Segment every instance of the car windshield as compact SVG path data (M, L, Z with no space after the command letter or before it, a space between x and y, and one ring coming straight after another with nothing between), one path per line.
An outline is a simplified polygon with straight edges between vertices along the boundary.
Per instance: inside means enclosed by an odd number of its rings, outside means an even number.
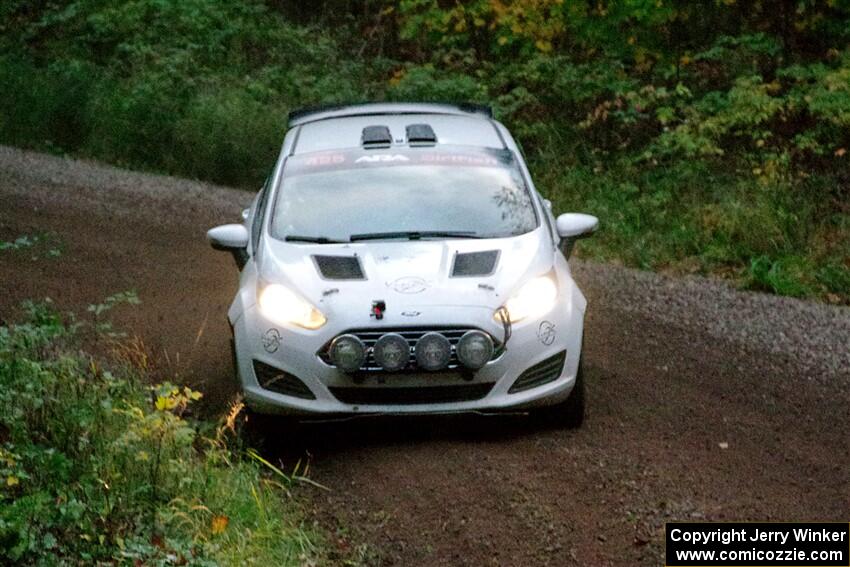
M276 238L297 242L325 243L402 238L496 238L523 234L536 228L538 223L529 191L510 152L495 150L413 148L315 153L289 157L285 168L282 185L275 200L270 232Z

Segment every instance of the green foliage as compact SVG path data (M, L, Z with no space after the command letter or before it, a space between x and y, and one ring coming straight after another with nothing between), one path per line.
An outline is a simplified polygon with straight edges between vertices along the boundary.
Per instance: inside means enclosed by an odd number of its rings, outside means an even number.
M493 104L499 117L515 133L549 197L560 206L600 213L606 231L583 247L586 253L636 266L721 274L756 288L850 302L847 203L850 197L850 3L846 0L733 0L592 2L584 0L477 0L456 3L431 0L279 2L203 0L133 0L119 4L94 0L36 4L12 0L0 6L0 79L8 88L0 103L0 141L55 151L75 152L135 167L155 169L255 189L265 177L280 147L289 110L307 104L372 100L469 100Z
M691 273L713 273L738 280L747 288L800 297L819 296L834 302L847 302L850 267L847 263L848 216L839 214L826 221L821 216L828 206L811 204L825 199L823 180L815 178L808 181L802 193L795 183L764 184L757 178L740 179L733 173L717 172L706 162L692 161L671 170L661 165L653 167L623 161L610 164L600 163L593 168L564 164L539 176L537 184L553 201L557 210L585 210L602 218L605 228L576 248L580 255L621 262L647 269Z
M264 103L252 94L250 89L231 87L197 95L191 102L186 112L174 126L173 139L172 167L179 167L187 175L199 178L208 178L231 185L243 184L246 179L256 180L265 178L276 158L276 151L281 142L288 108Z
M121 304L135 305L139 305L141 301L134 290L130 290L117 293L107 297L103 302L95 304L90 304L86 310L94 315L94 330L98 335L102 335L109 338L120 338L126 335L122 332L113 330L112 323L103 316L109 313L112 309Z
M447 101L473 101L486 99L486 90L483 85L472 77L460 73L452 74L438 69L431 64L421 66L413 66L408 69L397 72L390 83L389 98L397 100Z
M165 383L154 387L141 386L142 369L121 363L109 370L78 350L75 344L76 323L69 325L46 305L28 305L29 319L20 325L0 326L0 563L43 564L112 562L146 564L302 564L317 554L313 536L301 528L290 507L281 501L293 479L279 471L272 477L262 474L263 465L237 456L228 447L228 426L223 423L208 436L200 432L211 429L188 418L190 407L202 396L199 392Z
M27 235L24 235L17 238L13 241L0 241L0 250L10 250L17 251L32 248L37 242L37 237L31 237Z
M22 1L6 6L8 21L16 24L0 42L0 78L11 93L0 101L0 141L19 145L78 152L125 165L173 172L231 184L255 187L266 177L285 131L285 118L290 108L340 99L369 99L359 84L369 72L361 62L341 61L337 45L322 30L292 26L259 2L239 2L139 0L119 4L80 0L31 10Z
M92 313L97 317L111 310L116 306L121 304L138 305L141 303L136 292L132 290L117 293L107 297L102 303L92 304L88 306L87 311Z
M811 295L811 290L805 283L805 274L812 272L812 266L805 258L798 256L790 256L775 260L767 256L760 256L751 261L748 272L749 284L751 288L797 297Z
M96 72L92 66L78 61L55 61L37 69L29 60L18 55L0 53L0 80L4 86L4 96L0 98L0 139L7 143L50 149L77 150L81 147L80 140L86 138L88 125L86 116L83 112L91 90L97 82Z

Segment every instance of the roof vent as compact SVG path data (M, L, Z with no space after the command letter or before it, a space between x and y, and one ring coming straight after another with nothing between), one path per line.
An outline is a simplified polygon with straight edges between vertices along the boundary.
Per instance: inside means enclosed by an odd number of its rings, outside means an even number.
M365 148L384 148L389 147L392 143L392 134L387 126L376 125L374 126L368 126L363 128L361 140L361 145Z
M486 251L467 253L456 253L451 273L451 277L490 276L495 270L499 254L499 250L492 250Z
M436 144L437 138L432 128L429 124L411 124L406 127L407 140L410 145L431 145Z
M329 280L362 280L365 278L358 256L342 256L320 255L314 255L313 258L316 264L318 270L323 278Z

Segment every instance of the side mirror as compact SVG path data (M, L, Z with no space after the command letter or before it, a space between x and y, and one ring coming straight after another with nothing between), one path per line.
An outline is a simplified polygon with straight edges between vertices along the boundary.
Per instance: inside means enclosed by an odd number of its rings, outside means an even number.
M207 237L212 247L217 250L228 251L232 253L239 269L243 268L248 258L247 252L247 248L249 240L249 234L245 226L241 224L227 224L210 229L207 233Z
M599 222L596 216L580 213L566 213L558 216L556 221L558 234L563 239L570 238L574 239L589 236L598 229Z
M560 247L566 258L569 258L573 249L576 240L590 236L598 229L599 223L598 218L591 215L580 213L565 213L557 217L556 221L557 231L561 240Z

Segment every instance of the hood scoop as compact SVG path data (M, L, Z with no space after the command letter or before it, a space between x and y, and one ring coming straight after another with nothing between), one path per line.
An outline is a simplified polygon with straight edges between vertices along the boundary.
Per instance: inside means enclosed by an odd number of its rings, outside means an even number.
M360 259L356 256L313 255L312 257L320 274L324 279L331 280L362 280L366 279L361 266Z
M499 250L492 250L490 251L485 251L466 253L456 253L453 264L451 273L451 277L489 276L495 271L499 256Z

